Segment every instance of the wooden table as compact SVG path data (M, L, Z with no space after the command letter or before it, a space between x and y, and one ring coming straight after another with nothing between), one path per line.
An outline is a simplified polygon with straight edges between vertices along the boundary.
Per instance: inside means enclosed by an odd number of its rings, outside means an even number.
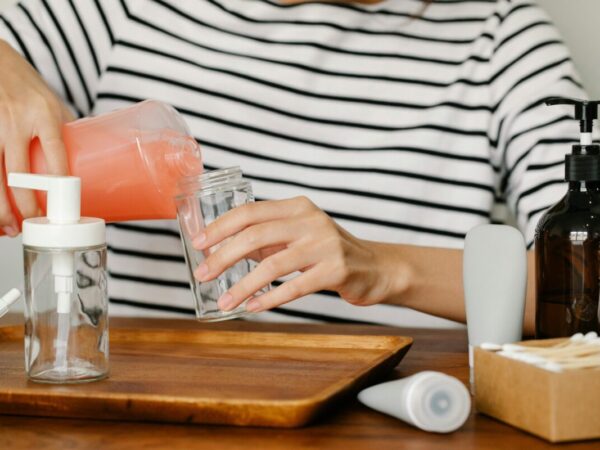
M544 441L482 415L473 414L461 430L449 435L438 435L426 433L394 419L370 410L352 399L338 406L336 411L314 424L302 429L270 429L209 426L35 418L0 415L0 449L14 450L19 449L184 449L293 449L299 448L332 449L451 449L524 449L531 450L553 447ZM428 330L342 325L270 324L235 321L208 325L201 325L191 320L113 319L110 328L122 326L196 328L203 326L222 329L359 334L396 334L413 336L415 340L413 347L394 373L393 378L402 377L424 370L438 370L457 377L464 382L468 381L467 341L465 332L453 330ZM560 449L600 449L600 441L590 441L585 443L560 445ZM14 317L0 322L7 323L16 321Z

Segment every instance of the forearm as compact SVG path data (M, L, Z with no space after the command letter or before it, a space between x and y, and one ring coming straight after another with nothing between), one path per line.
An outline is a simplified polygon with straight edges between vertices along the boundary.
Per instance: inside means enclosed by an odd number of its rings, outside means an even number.
M378 263L386 288L384 303L402 306L437 316L464 323L466 319L464 301L462 264L463 254L462 250L442 248L421 247L408 245L395 244L371 243L378 257ZM526 336L534 333L535 301L535 272L533 251L528 253L528 280L524 329Z
M263 258L254 270L231 288L217 302L223 311L233 310L259 289L274 280L296 272L301 273L268 292L249 301L246 306L249 311L256 312L267 310L321 290L333 290L349 303L363 306L384 303L402 306L459 322L465 322L462 266L463 252L458 250L383 243L359 239L346 231L306 197L298 197L293 199L257 202L241 206L226 213L206 227L203 234L196 237L193 246L201 252L222 243L195 271L195 277L202 282L213 280L234 264L244 258L262 251ZM529 286L525 331L530 334L533 329L533 287ZM529 259L529 280L533 281L533 258Z

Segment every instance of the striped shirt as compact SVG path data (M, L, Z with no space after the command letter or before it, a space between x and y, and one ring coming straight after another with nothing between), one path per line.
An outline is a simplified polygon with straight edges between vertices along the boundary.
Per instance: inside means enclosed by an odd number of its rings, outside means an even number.
M387 0L371 5L318 2L287 6L276 0L25 0L0 16L0 35L24 55L56 91L80 115L98 114L151 97L171 104L180 111L203 148L206 169L240 165L259 200L306 195L354 235L366 239L423 246L461 248L466 232L475 225L496 221L496 205L505 204L530 244L539 215L563 195L563 156L578 134L566 108L541 106L541 99L550 96L585 96L566 47L545 13L531 0L436 0L424 10L421 0ZM120 314L188 314L193 308L176 222L166 221L114 224L108 230L111 311ZM266 319L327 318L331 320L356 320L397 325L449 326L449 322L395 306L354 307L326 293L306 297L260 316Z

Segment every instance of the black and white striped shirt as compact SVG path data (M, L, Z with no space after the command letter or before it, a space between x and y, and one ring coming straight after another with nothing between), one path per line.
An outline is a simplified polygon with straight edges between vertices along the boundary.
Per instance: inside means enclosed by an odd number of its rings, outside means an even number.
M257 199L270 199L306 195L352 233L365 239L430 246L461 247L465 233L475 225L492 221L495 204L506 203L530 243L539 214L563 194L563 156L578 133L566 109L541 107L540 100L551 95L585 97L566 47L545 13L531 0L436 0L418 17L424 3L416 0L386 0L370 6L318 2L289 6L273 0L26 0L0 17L0 35L25 56L64 100L82 115L97 114L151 97L172 104L180 111L202 146L206 169L239 165L252 182ZM175 222L118 223L108 230L111 308L114 313L142 314L192 311L192 302ZM296 301L262 317L326 317L403 325L448 325L445 321L384 304L366 308L354 307L332 296L316 295Z

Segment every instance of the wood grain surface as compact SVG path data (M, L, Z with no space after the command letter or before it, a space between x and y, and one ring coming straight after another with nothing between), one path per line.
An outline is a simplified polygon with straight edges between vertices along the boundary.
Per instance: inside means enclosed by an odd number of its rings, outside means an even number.
M0 449L77 449L133 450L142 449L168 449L179 450L202 449L266 449L343 449L399 449L438 450L456 449L507 450L567 449L588 450L600 448L600 441L554 445L482 415L473 413L461 429L449 435L437 435L421 431L392 418L366 408L353 399L347 399L307 427L292 429L278 429L205 425L181 425L89 420L53 419L0 415ZM306 325L230 322L212 325L215 330L293 332L326 334L383 335L405 335L414 337L414 345L390 378L404 377L423 370L438 370L457 377L466 383L468 379L468 368L466 332L459 330L404 329L347 325ZM129 319L116 319L111 322L111 330L124 327L129 328L160 329L166 326L181 329L198 329L200 325L190 320L172 321ZM4 322L19 320L13 317Z
M62 385L33 383L26 378L23 368L23 327L17 325L0 328L0 410L6 414L120 420L224 424L246 426L293 427L302 426L340 401L344 395L354 393L368 382L373 382L394 368L411 345L413 339L397 336L367 336L235 331L219 330L206 326L194 330L164 329L115 328L110 334L110 350L111 372L109 378L91 383Z

